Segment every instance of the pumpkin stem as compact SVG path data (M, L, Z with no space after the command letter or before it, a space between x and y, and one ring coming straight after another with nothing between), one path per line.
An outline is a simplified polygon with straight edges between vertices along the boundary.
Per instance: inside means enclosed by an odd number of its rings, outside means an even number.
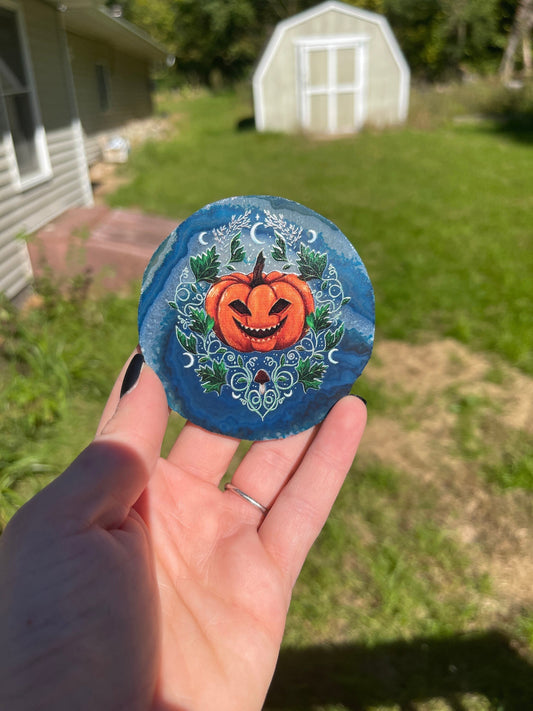
M262 275L265 262L265 260L262 249L258 255L256 261L253 272L252 279L250 285L252 289L259 285L265 283Z

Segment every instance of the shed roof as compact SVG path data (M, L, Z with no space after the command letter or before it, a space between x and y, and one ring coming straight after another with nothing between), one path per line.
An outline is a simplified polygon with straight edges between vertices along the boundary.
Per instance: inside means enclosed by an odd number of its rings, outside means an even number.
M116 47L128 54L156 62L163 62L171 55L162 45L158 43L145 32L120 17L115 17L109 9L99 4L98 0L65 0L61 3L54 0L45 0L50 4L54 5L64 15L64 26L67 31L85 37L103 40Z

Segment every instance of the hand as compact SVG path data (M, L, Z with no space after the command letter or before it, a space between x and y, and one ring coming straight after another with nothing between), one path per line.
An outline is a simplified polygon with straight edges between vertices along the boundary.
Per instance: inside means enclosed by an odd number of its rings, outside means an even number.
M108 400L95 440L60 477L31 500L13 517L0 540L0 708L12 711L40 709L68 710L249 711L261 709L275 667L293 586L312 543L322 527L351 464L364 427L367 412L361 400L349 396L337 403L321 426L283 440L254 443L233 476L233 484L270 509L266 515L232 491L221 492L219 485L239 442L186 424L166 460L159 457L168 415L165 393L155 373L145 365L134 387L119 400L123 371Z

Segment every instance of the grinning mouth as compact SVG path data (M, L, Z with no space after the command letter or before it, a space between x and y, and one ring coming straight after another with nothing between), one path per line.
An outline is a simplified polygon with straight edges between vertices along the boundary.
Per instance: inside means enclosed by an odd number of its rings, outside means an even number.
M235 323L244 334L253 339L267 339L273 337L278 330L283 326L287 318L287 316L277 324L271 327L264 329L250 328L241 323L235 318L234 319Z

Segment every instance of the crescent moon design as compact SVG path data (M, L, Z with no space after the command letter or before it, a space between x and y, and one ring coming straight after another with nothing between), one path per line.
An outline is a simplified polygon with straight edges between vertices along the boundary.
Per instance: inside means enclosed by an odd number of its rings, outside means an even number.
M187 352L184 352L183 355L188 357L189 359L189 363L183 367L185 368L186 369L187 369L193 366L194 362L194 357L191 353Z
M208 243L204 240L204 236L208 233L204 231L198 235L198 239L200 243L200 244L206 246Z
M250 231L250 237L254 243L259 244L263 244L264 242L258 239L255 233L258 226L262 224L261 222L256 222L252 227Z
M308 231L311 236L311 237L308 241L309 244L314 242L316 240L317 236L317 231L312 229L309 229Z
M333 354L339 350L336 348L332 348L328 355L328 360L333 364L338 364L339 361L332 358Z

